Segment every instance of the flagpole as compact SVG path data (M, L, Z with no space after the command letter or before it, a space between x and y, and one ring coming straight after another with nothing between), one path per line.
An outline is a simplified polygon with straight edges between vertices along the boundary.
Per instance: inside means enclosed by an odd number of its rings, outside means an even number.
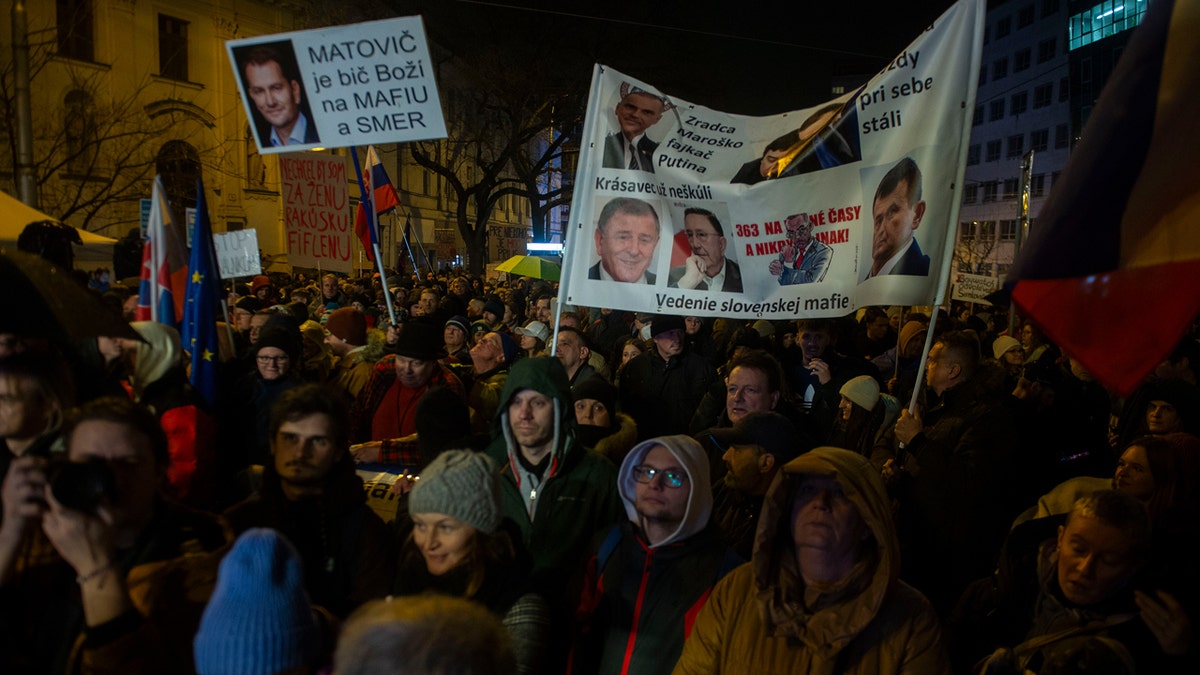
M351 146L351 152L357 179L364 205L364 210L369 231L377 232L374 223L377 215L374 209L374 195L366 189L356 146ZM397 324L394 308L390 291L387 284L386 277L376 235L370 238L372 243L376 265L383 283L381 285L384 293L390 320L393 326Z

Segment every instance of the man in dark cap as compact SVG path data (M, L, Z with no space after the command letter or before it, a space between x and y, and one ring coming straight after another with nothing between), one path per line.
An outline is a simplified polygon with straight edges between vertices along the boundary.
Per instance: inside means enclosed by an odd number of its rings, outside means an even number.
M750 558L759 513L765 495L780 467L812 447L812 443L806 435L800 434L790 420L777 412L753 412L744 416L731 428L713 428L696 436L702 443L720 452L725 471L723 478L714 491L714 520L733 549L746 560Z
M402 326L392 353L380 360L374 367L369 380L357 398L351 412L351 442L358 443L351 450L359 462L411 463L396 455L403 447L411 447L401 441L416 433L416 413L418 401L432 388L448 387L465 400L466 395L461 381L438 361L445 356L441 332L432 324L409 322Z
M621 409L632 415L637 423L639 439L644 439L687 432L691 418L716 376L715 369L705 358L685 350L683 317L658 314L651 322L651 334L655 347L629 361L620 379Z
M364 313L352 307L344 307L331 312L325 321L326 335L325 341L336 360L328 381L346 394L349 400L355 400L369 379L373 365L364 352L367 344L367 321Z

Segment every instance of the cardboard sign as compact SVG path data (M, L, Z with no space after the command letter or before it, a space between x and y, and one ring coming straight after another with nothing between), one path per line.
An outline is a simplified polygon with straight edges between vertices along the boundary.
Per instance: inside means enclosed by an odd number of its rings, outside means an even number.
M350 273L353 262L352 246L353 226L349 200L346 163L342 158L322 153L297 153L280 156L280 169L288 261L293 266L325 269Z
M231 279L262 274L261 261L258 246L256 229L246 229L224 233L214 234L213 238L221 279Z

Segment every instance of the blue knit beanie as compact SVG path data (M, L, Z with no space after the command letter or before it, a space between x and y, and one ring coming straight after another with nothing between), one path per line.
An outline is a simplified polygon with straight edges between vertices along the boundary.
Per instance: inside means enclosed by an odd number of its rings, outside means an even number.
M198 675L268 675L311 664L317 657L320 647L320 632L304 586L301 560L292 545L279 533L271 529L257 528L244 532L220 564L216 588L204 612L194 643L194 661Z

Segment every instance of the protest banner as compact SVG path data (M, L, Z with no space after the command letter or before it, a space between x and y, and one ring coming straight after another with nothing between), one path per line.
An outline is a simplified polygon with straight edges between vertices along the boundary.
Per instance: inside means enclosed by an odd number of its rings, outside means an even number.
M297 153L279 156L288 262L295 267L310 267L349 273L353 264L352 244L353 230L349 200L346 165L343 158L323 153Z
M226 41L227 50L261 154L288 152L319 147L330 148L445 138L446 130L422 21L418 16Z
M863 305L941 303L948 276L980 60L985 3L981 0L962 0L950 8L862 88L817 107L765 117L728 114L676 99L648 84L598 64L594 71L565 255L563 301L572 304L661 313L777 319L844 315Z
M262 274L261 263L257 240L257 231L253 229L245 229L212 235L221 277L225 280Z
M963 273L956 273L954 279L951 296L953 300L989 305L992 303L985 298L999 288L999 279L991 276Z

